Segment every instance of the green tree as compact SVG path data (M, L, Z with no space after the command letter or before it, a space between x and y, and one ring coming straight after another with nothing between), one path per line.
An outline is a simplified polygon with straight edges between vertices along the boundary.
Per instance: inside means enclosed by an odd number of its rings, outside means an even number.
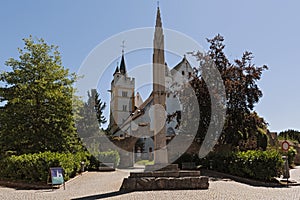
M106 105L106 104L102 102L96 89L90 89L92 90L87 92L88 97L87 101L82 103L79 114L79 118L76 123L77 129L79 134L82 139L86 139L91 138L97 136L99 136L101 127L106 121L105 117L103 115L103 110L105 109Z
M65 152L75 152L81 150L80 141L76 131L72 108L72 98L74 91L73 84L76 80L76 74L70 74L68 69L66 69L62 66L61 57L57 46L49 45L42 39L34 40L31 36L23 40L25 44L23 49L18 48L19 54L19 59L10 58L5 64L12 69L6 72L1 72L0 77L0 81L6 85L0 87L1 102L6 102L5 106L1 108L1 133L0 142L2 153L8 151L13 151L17 154L51 151Z
M91 89L91 91L88 91L87 94L88 97L86 102L81 102L81 105L79 109L79 115L76 121L76 125L78 133L85 146L86 146L89 151L93 153L99 151L100 147L100 145L101 137L105 136L105 131L101 129L101 127L105 122L106 124L106 119L103 115L103 112L106 106L106 104L101 101L99 94L96 89Z
M106 107L106 103L105 103L101 101L99 93L98 93L95 89L91 91L92 95L92 98L93 96L95 102L95 106L93 107L95 107L96 115L99 125L99 127L103 127L101 126L107 122L107 121L103 114L103 112Z
M290 129L283 131L279 133L279 137L283 139L289 139L294 141L298 141L296 142L300 143L300 132L296 130Z

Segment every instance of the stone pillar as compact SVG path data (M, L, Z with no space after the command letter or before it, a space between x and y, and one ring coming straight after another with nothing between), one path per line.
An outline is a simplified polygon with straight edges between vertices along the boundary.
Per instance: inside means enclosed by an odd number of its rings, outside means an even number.
M164 38L159 7L157 11L156 23L154 37L153 46L154 44L153 61L153 111L154 139L154 161L155 165L158 164L168 164L168 159L166 145L166 135L165 131L166 127L165 128L166 116L166 104L165 81L165 68L164 45Z

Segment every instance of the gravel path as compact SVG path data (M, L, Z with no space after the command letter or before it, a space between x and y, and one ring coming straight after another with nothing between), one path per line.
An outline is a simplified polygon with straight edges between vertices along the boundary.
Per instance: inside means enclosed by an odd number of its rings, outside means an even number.
M300 200L300 186L295 186L287 188L278 188L256 187L250 186L232 181L227 180L210 180L210 185L208 190L188 190L166 191L152 191L142 192L122 193L118 192L122 182L123 178L129 175L129 170L118 170L114 172L88 172L66 183L66 190L61 189L51 190L19 190L8 188L0 187L0 199L3 200L21 200L42 199L40 200L56 199L60 200L71 199L79 200L96 199L134 199L138 200L145 199L182 200L199 199L239 199L248 200L258 199L262 200L269 199L275 200L279 199ZM291 176L295 181L297 177L300 182L300 168L291 171Z

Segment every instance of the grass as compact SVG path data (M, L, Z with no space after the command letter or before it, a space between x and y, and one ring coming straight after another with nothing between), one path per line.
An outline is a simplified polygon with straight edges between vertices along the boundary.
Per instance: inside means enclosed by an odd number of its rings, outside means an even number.
M141 160L135 163L141 165L146 165L144 166L149 165L154 165L154 159L153 161L145 160Z

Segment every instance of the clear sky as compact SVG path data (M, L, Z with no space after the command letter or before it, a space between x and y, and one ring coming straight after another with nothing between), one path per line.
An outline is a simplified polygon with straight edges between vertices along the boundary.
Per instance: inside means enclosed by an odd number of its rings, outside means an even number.
M277 0L255 0L249 1L231 0L223 1L212 0L208 1L194 0L161 0L160 5L164 27L181 32L194 39L206 49L208 45L205 38L211 38L219 33L225 37L226 52L230 60L240 57L245 50L253 52L255 57L253 62L257 65L268 64L269 70L265 72L259 84L263 92L264 96L255 108L258 113L265 118L271 131L281 131L289 128L300 129L299 113L300 109L300 81L299 77L300 71L299 61L300 53L300 28L299 24L300 18L300 1L296 0L281 1ZM155 19L157 3L151 0L131 0L123 1L111 0L107 1L93 0L49 0L45 1L35 0L1 0L0 5L0 70L8 70L4 63L8 58L17 56L17 47L23 47L22 39L31 35L44 38L48 43L58 45L63 58L63 65L73 72L77 71L89 53L99 44L114 35L134 28L153 27L155 23ZM126 56L126 63L129 68L136 64L133 59L139 60L146 59L145 63L149 63L151 59L151 51L146 51L149 55ZM180 61L180 58L176 59L169 56L168 64L173 65ZM110 46L110 50L121 53L120 45ZM99 88L99 90L106 90L110 88ZM112 81L109 76L107 82ZM107 101L108 97L103 97Z

